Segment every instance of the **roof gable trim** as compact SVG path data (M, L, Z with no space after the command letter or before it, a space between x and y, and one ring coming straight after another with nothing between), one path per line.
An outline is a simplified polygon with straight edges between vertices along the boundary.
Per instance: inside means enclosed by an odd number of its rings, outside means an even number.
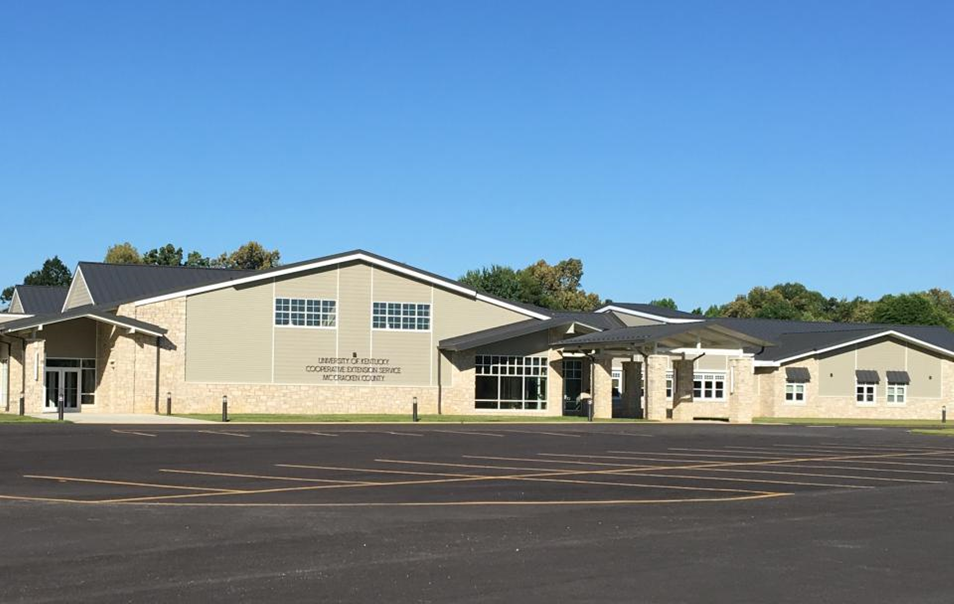
M420 271L359 252L297 265L288 268L265 271L261 274L208 285L190 288L168 294L143 299L132 302L136 307L140 306L242 285L259 282L308 271L342 264L353 261L360 261L427 282L444 288L536 319L545 320L548 316L493 297L482 294L473 289Z
M881 332L846 342L819 349L797 354L786 358L775 361L761 361L757 363L757 366L779 367L783 364L804 358L837 350L866 342L883 337L894 337L943 354L954 358L954 351L932 344L900 332L893 330L886 330Z
M60 312L66 312L69 308L68 304L69 304L75 285L79 279L82 279L83 285L86 289L89 296L91 306L96 304L95 300L82 272L82 267L78 264L74 273L62 307Z
M654 314L621 307L611 304L596 310L596 313L616 312L629 315L658 321L669 324L679 324L703 322L705 319L694 319L666 317Z

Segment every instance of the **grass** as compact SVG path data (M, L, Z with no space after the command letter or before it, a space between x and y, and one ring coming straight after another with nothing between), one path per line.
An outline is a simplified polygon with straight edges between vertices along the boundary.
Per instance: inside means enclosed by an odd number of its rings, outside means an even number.
M949 436L954 437L954 428L944 428L942 429L915 429L909 432L917 434L930 435Z
M16 414L8 413L0 413L0 424L9 423L61 423L56 420L37 418L29 416L20 416ZM62 423L72 423L67 420Z
M230 414L229 422L242 423L264 422L269 423L356 423L389 423L394 422L411 423L411 416L407 414L274 414ZM585 417L534 417L503 415L420 415L421 423L522 423L545 422L575 423L586 422ZM211 421L221 421L221 414L184 414L176 416ZM637 422L646 420L621 419L607 420L594 420L600 422Z
M880 419L862 419L840 418L827 419L815 418L791 418L762 417L753 419L753 423L770 424L815 425L844 426L875 427L927 428L941 429L950 424L943 424L938 420L902 420Z

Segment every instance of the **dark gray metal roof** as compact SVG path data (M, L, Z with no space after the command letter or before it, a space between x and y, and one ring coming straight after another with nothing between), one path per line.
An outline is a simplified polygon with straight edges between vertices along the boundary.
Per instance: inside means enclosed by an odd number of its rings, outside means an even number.
M8 333L36 328L47 325L85 318L117 325L153 334L163 335L168 332L165 328L153 324L128 317L113 314L100 310L93 306L89 305L75 308L62 313L58 312L35 316L8 322L0 323L0 333Z
M664 341L683 346L694 346L697 338L702 338L714 345L723 345L727 347L752 346L760 347L774 345L771 341L763 340L740 331L731 329L712 322L701 321L690 323L668 324L617 328L567 339L557 344L567 347L579 348L596 347L612 347L618 345L623 348Z
M810 382L810 372L808 368L802 367L787 367L785 368L787 380L791 382Z
M196 287L229 281L255 274L258 271L209 268L180 267L147 265L116 264L81 262L79 268L96 306L114 306L122 303Z
M573 324L580 324L594 329L601 330L616 328L623 325L621 321L610 314L582 313L557 313L553 318L544 320L532 319L479 331L469 334L443 340L439 344L439 348L453 351L468 350L519 337L541 332L553 328L566 327Z
M25 314L30 314L34 315L58 312L62 309L69 287L49 286L17 285L15 289L17 298Z
M890 384L910 384L911 380L909 375L907 371L899 370L893 371L886 371L886 381Z
M690 319L704 319L704 316L673 309L666 307L643 303L630 303L610 302L605 306L614 306L635 311L667 318Z
M878 372L875 370L871 370L859 369L855 371L856 375L856 381L859 383L880 383L880 378Z

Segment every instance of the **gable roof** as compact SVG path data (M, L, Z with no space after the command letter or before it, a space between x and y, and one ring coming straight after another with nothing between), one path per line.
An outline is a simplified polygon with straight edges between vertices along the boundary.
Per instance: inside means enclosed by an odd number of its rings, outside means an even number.
M23 314L29 314L33 315L57 312L61 310L68 291L68 287L51 286L17 285L14 291L14 296L19 302L20 308Z
M91 306L85 306L66 311L34 316L3 323L0 323L0 333L7 333L43 327L48 325L86 318L96 321L122 327L157 337L164 335L168 331L159 326L132 318L108 313Z
M181 285L164 292L148 293L129 300L138 306L162 301L275 278L349 262L362 262L440 286L464 295L505 308L536 319L544 320L552 317L556 313L547 309L504 299L480 292L459 282L362 250L355 250L258 271L234 271L246 273L225 279L214 280L209 282ZM102 266L129 266L134 267L142 265L98 265ZM181 271L182 267L160 267ZM208 271L218 271L223 269L196 269ZM100 300L93 295L99 305Z
M563 327L578 324L599 331L614 329L625 325L612 314L600 314L580 312L566 312L564 313L555 313L553 317L543 321L532 319L491 328L439 341L439 349L454 351L468 350L523 336L529 335L554 328Z
M736 348L745 346L764 347L772 346L773 342L748 334L741 330L733 329L711 321L700 321L686 323L623 327L569 338L557 343L563 347L578 348L607 347L629 348L639 345L664 342L673 347L693 347L699 338L703 337L717 342L716 347L729 347Z
M629 303L611 302L600 308L594 312L598 313L617 312L647 318L659 320L665 323L682 323L705 320L704 316L650 304L640 303Z

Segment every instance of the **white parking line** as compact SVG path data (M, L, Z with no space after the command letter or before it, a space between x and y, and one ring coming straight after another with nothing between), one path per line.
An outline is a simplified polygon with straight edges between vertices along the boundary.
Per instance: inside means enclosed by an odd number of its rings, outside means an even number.
M142 436L147 437L155 437L158 435L142 432L133 431L117 430L113 429L112 432L120 434L126 434Z
M230 432L221 431L215 430L199 430L195 432L202 433L220 435L224 435L228 436L237 437L249 438L250 436L246 434L241 434Z
M577 434L572 434L556 432L548 432L532 430L522 430L506 429L502 429L503 432L520 433L539 435L547 435L561 437L565 437L578 438L581 436Z
M459 430L440 430L434 429L433 432L469 435L478 436L493 437L504 438L504 435L500 434L492 433L479 432Z
M337 437L338 434L327 433L321 432L308 431L298 430L280 430L279 432L283 433L300 434L320 436L331 437Z

